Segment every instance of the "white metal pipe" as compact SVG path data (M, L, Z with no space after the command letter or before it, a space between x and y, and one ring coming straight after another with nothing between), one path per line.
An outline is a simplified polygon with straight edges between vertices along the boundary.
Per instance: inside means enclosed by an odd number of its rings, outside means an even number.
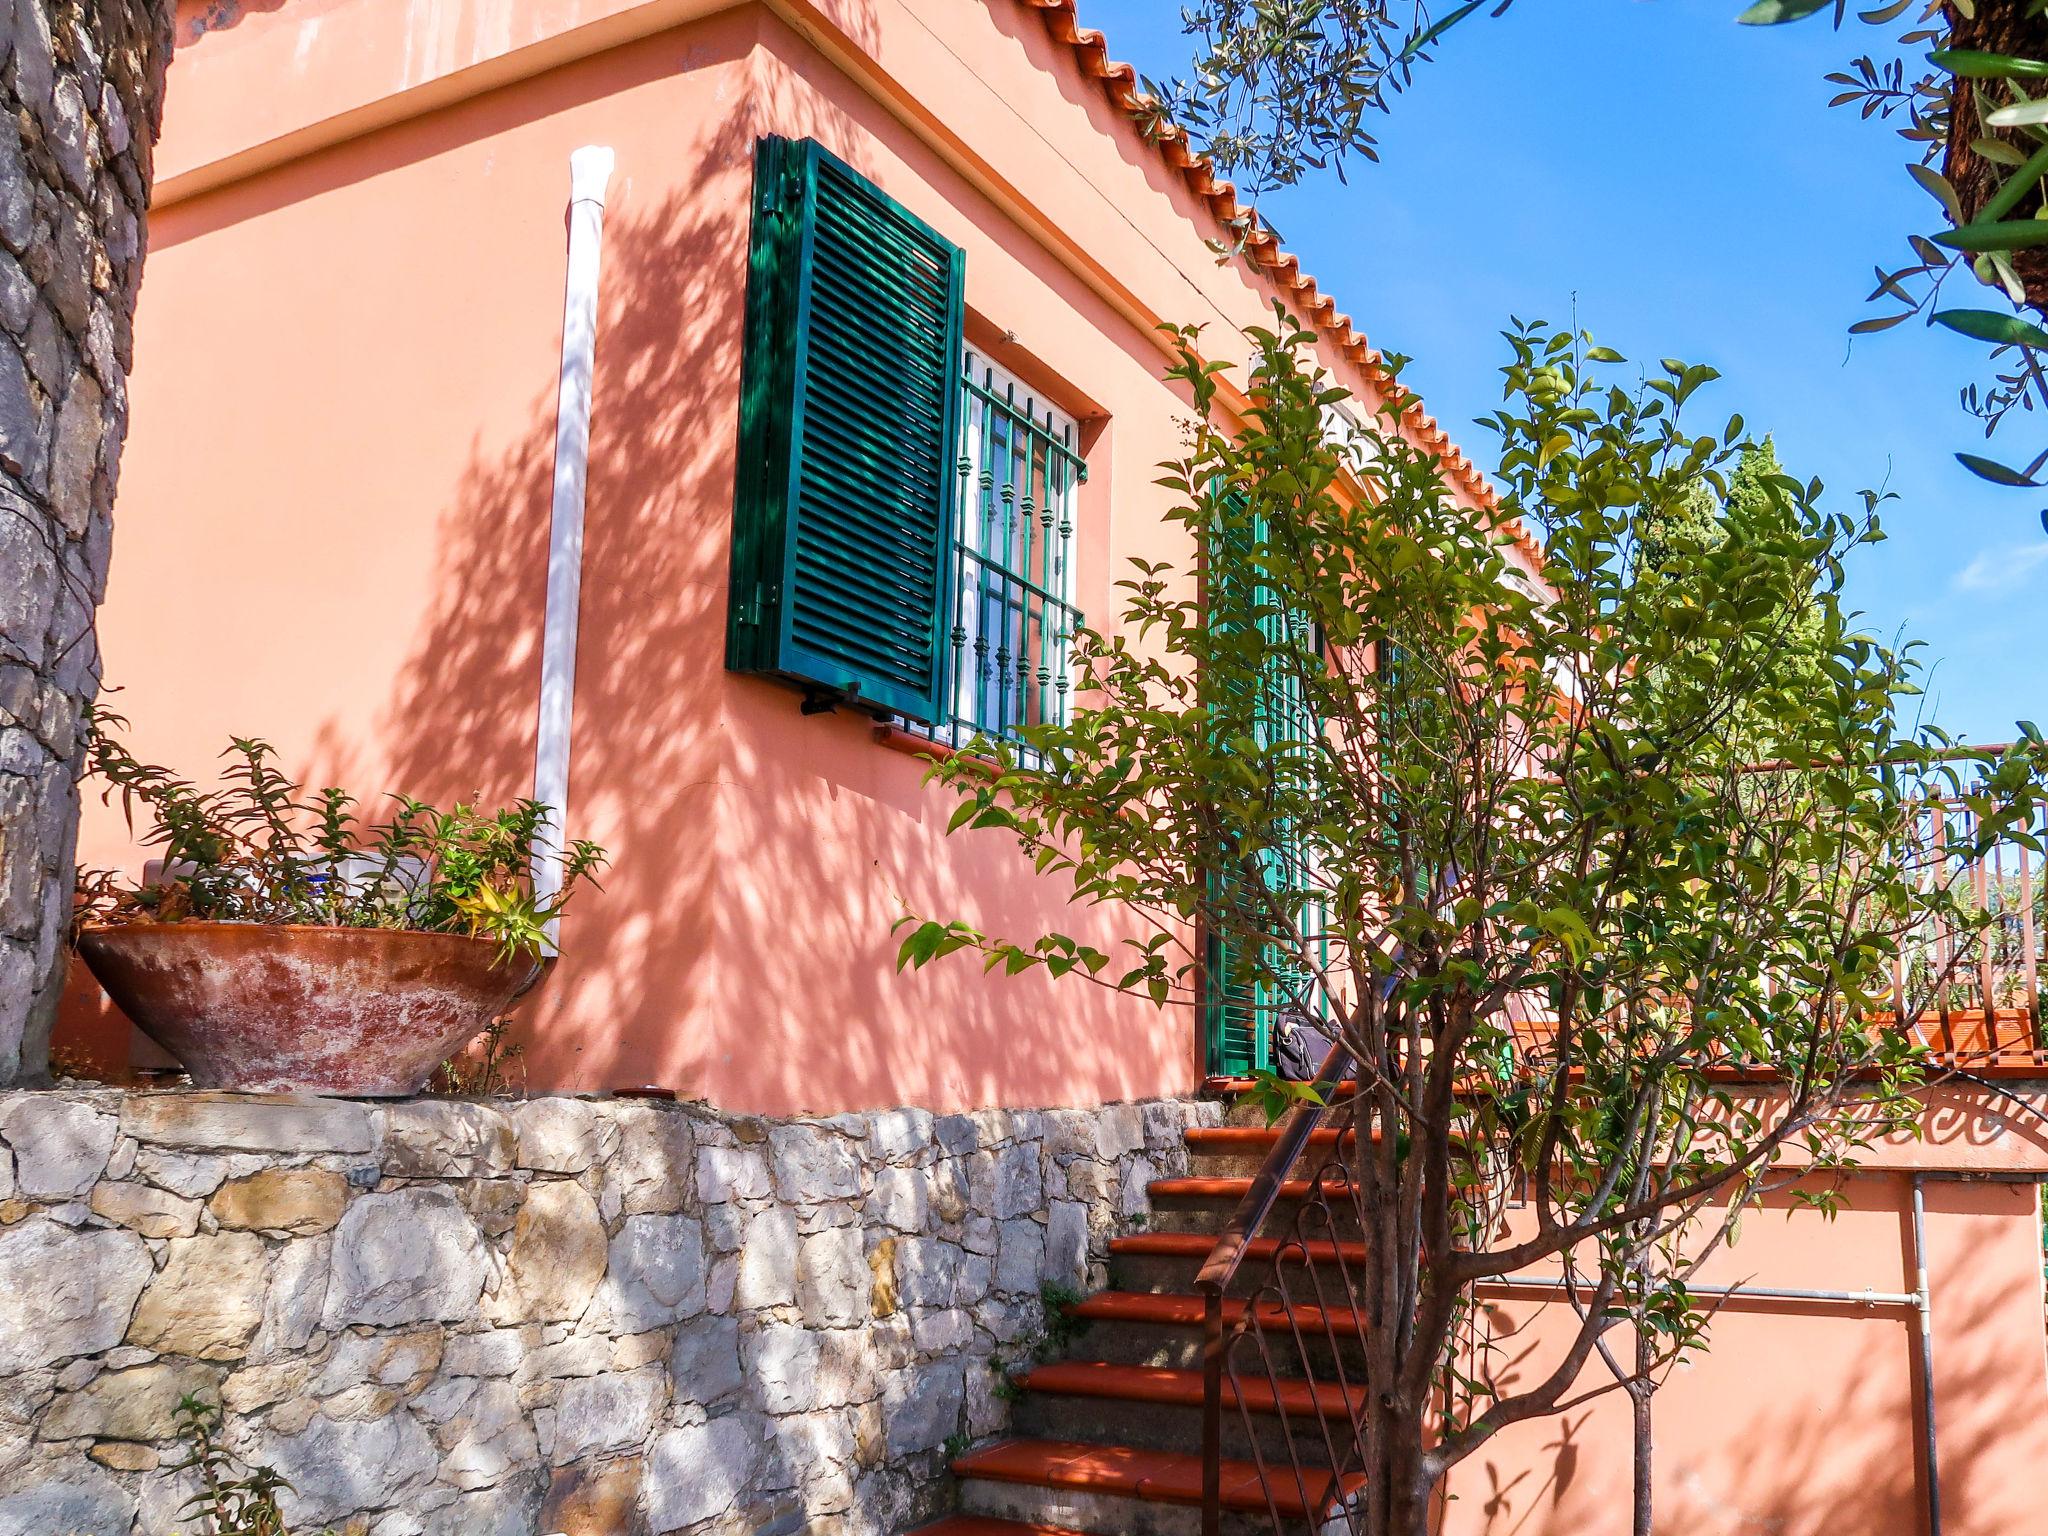
M535 900L545 904L562 886L584 534L584 514L602 232L606 193L616 157L609 146L585 146L571 154L571 196L549 554L545 606L533 797L546 808L535 844L532 877ZM549 923L550 946L558 924Z

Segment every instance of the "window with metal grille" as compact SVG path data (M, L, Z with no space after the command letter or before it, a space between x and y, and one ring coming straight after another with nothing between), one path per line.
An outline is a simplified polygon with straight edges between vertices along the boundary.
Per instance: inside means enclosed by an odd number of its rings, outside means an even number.
M960 389L960 454L951 614L947 617L949 715L921 733L953 747L964 747L978 734L1018 741L1025 727L1065 721L1072 691L1071 648L1080 613L1075 601L1075 542L1078 489L1086 475L1075 422L1010 375L970 350L965 354Z

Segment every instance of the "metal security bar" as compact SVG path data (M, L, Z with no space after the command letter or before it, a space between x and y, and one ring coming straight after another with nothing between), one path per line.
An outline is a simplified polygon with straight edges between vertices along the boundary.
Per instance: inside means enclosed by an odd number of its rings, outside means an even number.
M2044 1044L2041 985L2044 928L2048 928L2048 898L2033 851L2024 840L2001 840L1980 858L1970 853L1977 841L1975 813L1961 797L1935 792L1909 803L1901 857L1924 889L1948 889L1966 910L1989 920L1981 932L1965 935L1929 919L1907 936L1891 968L1893 1015L1936 1051L1965 1062L2041 1056Z
M1075 540L1078 487L1087 478L1074 422L1041 403L1019 382L969 350L963 371L959 514L949 658L949 718L919 732L951 747L964 747L978 735L1018 741L1026 727L1065 721L1071 697L1070 652L1080 613L1075 603Z

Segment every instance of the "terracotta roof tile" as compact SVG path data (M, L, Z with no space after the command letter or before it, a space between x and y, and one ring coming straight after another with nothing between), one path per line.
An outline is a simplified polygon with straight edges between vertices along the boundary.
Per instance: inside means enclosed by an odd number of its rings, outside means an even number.
M1377 389L1389 387L1393 377L1382 355L1309 274L1302 273L1298 257L1286 250L1269 225L1248 222L1252 214L1238 205L1235 186L1217 175L1207 158L1194 152L1185 129L1170 124L1155 127L1149 136L1162 157L1181 174L1193 193L1207 202L1219 221L1244 240L1245 258L1282 289L1299 315L1315 324ZM1135 68L1111 59L1103 32L1079 26L1076 0L1022 0L1039 11L1052 38L1072 48L1084 73L1099 81L1114 106L1135 121L1148 118L1155 102L1140 89ZM1417 407L1409 426L1419 445L1440 455L1449 479L1479 507L1490 509L1497 505L1496 493L1482 472L1450 442L1447 433ZM1533 558L1541 558L1527 532L1517 522L1512 529L1519 545Z

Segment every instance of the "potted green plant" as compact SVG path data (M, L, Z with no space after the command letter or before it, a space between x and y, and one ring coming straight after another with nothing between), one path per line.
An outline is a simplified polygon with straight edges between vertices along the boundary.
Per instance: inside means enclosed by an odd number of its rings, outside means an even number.
M220 787L206 790L131 755L111 733L119 719L100 711L88 719L88 773L120 800L132 826L145 814L144 841L162 855L138 883L101 871L81 871L76 951L128 1018L181 1062L197 1087L401 1097L422 1090L433 1070L541 980L551 964L550 927L573 895L605 864L604 850L585 840L567 846L558 891L543 900L533 892L533 856L547 810L535 800L488 812L464 803L444 811L400 794L381 823L359 817L355 799L336 787L309 793L276 767L274 750L260 739L234 738Z

